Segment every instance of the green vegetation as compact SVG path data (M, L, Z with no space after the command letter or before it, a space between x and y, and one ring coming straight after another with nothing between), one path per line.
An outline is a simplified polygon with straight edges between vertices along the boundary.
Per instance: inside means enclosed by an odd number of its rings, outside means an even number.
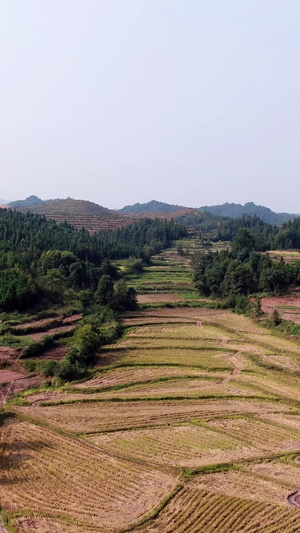
M194 276L194 281L199 292L205 296L224 297L231 297L232 303L236 303L236 296L245 296L259 292L265 292L279 294L287 290L289 286L296 283L299 278L299 270L297 266L287 265L282 261L278 263L273 261L267 256L255 251L255 240L248 230L244 229L240 229L237 234L232 243L232 251L223 251L219 253L197 254L193 257Z
M285 322L277 311L266 321L261 320L263 303L257 294L262 291L279 294L298 282L298 265L275 261L263 253L285 228L277 228L253 218L230 221L205 214L206 234L203 226L193 239L180 224L143 220L123 230L93 236L51 223L32 215L21 215L8 211L6 233L0 240L0 272L3 276L0 342L13 347L2 350L5 357L17 355L11 370L20 371L21 365L42 382L42 387L19 394L5 405L15 415L2 428L2 457L0 497L9 527L16 530L59 531L74 533L133 531L177 533L205 531L243 531L299 531L300 517L286 502L286 497L300 485L299 463L300 371L299 325ZM250 299L253 318L222 309L230 306L242 312L249 309ZM206 297L201 301L192 284L193 271L197 290ZM136 292L145 309L138 310ZM33 317L30 307L37 302Z
M168 246L172 240L186 235L185 228L177 224L156 220L143 220L123 229L95 234L91 236L85 231L78 232L65 224L59 226L53 222L49 222L37 215L19 213L14 211L2 209L0 213L0 309L4 311L28 309L38 303L44 308L55 302L62 305L79 299L84 305L90 301L102 275L109 275L114 278L113 268L103 259L133 257L148 261L151 255ZM120 284L116 287L116 297L124 309L124 285ZM125 298L134 299L133 295L127 294Z

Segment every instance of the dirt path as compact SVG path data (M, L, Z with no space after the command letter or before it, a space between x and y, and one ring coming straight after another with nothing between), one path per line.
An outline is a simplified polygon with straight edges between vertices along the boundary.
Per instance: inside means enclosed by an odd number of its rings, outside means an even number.
M225 337L220 341L219 346L222 347L226 347L226 346L230 339L229 337Z
M222 379L221 384L224 385L231 381L232 379L236 377L240 374L244 367L244 362L240 357L242 353L243 352L239 351L234 354L228 354L229 359L230 361L234 366L234 367L230 373Z
M220 381L219 384L225 385L240 374L244 367L244 362L241 358L242 351L239 351L234 354L226 354L229 359L229 361L233 364L233 368L231 372ZM223 348L226 347L227 343L230 341L230 337L228 337L224 336L219 343L219 346ZM198 321L197 323L197 327L202 327L202 321Z

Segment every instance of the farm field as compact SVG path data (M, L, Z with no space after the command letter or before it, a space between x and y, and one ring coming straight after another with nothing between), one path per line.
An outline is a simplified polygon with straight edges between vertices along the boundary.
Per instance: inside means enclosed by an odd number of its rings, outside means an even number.
M281 319L288 320L300 325L300 294L298 290L294 290L291 294L285 296L273 297L266 297L262 299L262 309L267 315L271 316L276 308Z
M138 311L123 316L124 335L121 340L100 350L98 362L88 379L55 388L41 388L25 392L7 406L8 415L1 428L1 463L0 503L7 532L68 533L197 533L201 531L211 533L296 533L300 531L300 509L297 498L300 481L300 344L296 339L280 336L247 317L224 310L209 308L204 301L195 306L159 307L155 301ZM190 294L179 289L181 259L172 259L162 283L170 288L159 294ZM147 271L135 280L141 295L150 295L151 276L160 275ZM183 261L183 280L188 279L184 270L190 266Z

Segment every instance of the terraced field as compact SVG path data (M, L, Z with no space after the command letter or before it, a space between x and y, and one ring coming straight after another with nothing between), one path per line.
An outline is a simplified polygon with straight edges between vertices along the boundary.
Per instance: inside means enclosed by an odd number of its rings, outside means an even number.
M49 388L32 391L7 408L15 416L6 418L1 428L1 468L0 501L10 532L120 533L126 531L150 533L212 533L295 533L300 531L300 510L297 506L297 497L287 498L300 488L300 344L296 339L280 337L247 317L216 309L179 307L169 308L150 307L124 316L125 335L119 342L102 350L98 364L88 380L53 389Z

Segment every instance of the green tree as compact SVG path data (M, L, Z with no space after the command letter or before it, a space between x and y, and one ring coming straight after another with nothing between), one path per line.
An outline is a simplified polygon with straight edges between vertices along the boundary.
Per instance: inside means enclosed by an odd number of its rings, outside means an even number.
M120 280L115 284L114 291L114 296L112 306L114 310L118 311L133 310L137 308L137 304L136 293L132 287L128 288L124 280Z
M250 254L255 248L255 240L248 230L244 228L240 228L237 233L236 237L232 240L232 252L234 256L242 260L248 258Z
M114 287L113 282L110 276L105 274L101 277L94 298L95 303L102 305L108 305L112 303L114 295Z

